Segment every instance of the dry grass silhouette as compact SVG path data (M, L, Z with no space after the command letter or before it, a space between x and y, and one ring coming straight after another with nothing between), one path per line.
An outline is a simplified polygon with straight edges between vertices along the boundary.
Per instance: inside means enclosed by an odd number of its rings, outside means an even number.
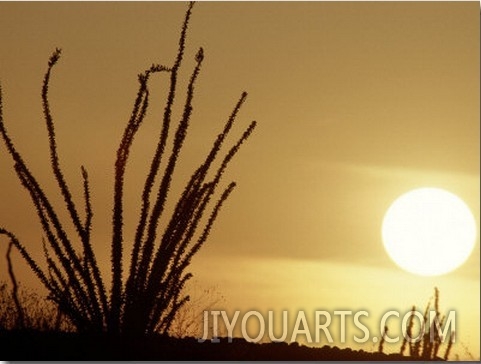
M14 330L19 328L18 319L17 304L15 300L21 305L23 314L23 328L29 330L70 332L75 329L71 323L65 319L55 303L49 300L45 300L43 296L34 290L25 288L19 285L16 294L18 298L14 299L12 291L6 282L0 282L0 330Z
M18 284L15 298L12 290L8 283L0 280L0 331L15 330L19 328L18 321L17 300L23 312L23 329L44 332L74 332L75 328L68 319L64 316L55 303L50 300L46 300L39 292L31 288ZM216 287L202 287L196 282L191 282L185 289L191 298L178 312L175 317L169 330L169 335L176 338L193 337L202 337L202 328L203 310L211 310L224 302L224 298Z
M63 174L57 148L55 129L48 97L51 74L61 55L61 49L56 49L49 60L41 93L44 117L49 139L50 165L65 205L61 207L54 206L40 182L33 174L9 135L3 118L1 88L0 93L0 135L14 164L14 168L21 184L29 193L45 236L43 245L46 268L35 260L13 232L0 227L0 234L7 236L10 242L7 256L11 281L13 285L12 297L16 307L18 327L26 327L26 320L19 294L10 254L11 248L16 248L28 265L48 291L48 297L68 319L78 332L105 332L113 334L126 333L132 334L167 333L179 311L189 299L183 288L192 275L187 269L193 257L205 243L222 206L236 185L232 182L219 192L221 178L232 159L254 130L256 123L252 122L232 146L222 155L221 149L247 96L243 93L203 162L195 169L180 195L174 198L176 203L171 215L165 209L178 159L188 132L196 83L204 57L203 48L199 49L195 57L196 63L188 81L182 115L176 124L173 120L172 109L180 102L178 94L179 74L185 54L186 37L193 4L189 3L181 30L177 54L172 66L154 64L138 77L139 86L132 111L118 148L115 162L114 193L112 220L111 257L112 280L108 288L100 269L91 238L93 207L87 170L81 166L84 193L82 206L75 203L69 186ZM131 147L149 109L149 80L155 74L164 74L168 80L168 94L165 101L161 130L149 170L140 194L141 207L134 238L124 235L124 187ZM61 219L59 211L66 206L68 212L67 221ZM127 257L124 252L127 243L132 250L131 256ZM129 261L127 273L122 271L123 262ZM72 234L65 227L71 224L76 228ZM169 221L161 230L159 222ZM172 145L167 141L173 132Z

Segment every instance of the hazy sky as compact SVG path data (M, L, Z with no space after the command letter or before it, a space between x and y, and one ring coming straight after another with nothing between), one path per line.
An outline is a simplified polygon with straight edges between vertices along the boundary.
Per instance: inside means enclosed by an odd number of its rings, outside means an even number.
M188 37L184 75L189 74L197 48L203 45L206 57L197 88L192 125L181 164L192 167L214 138L243 90L250 93L246 104L239 116L237 134L252 120L260 122L257 130L231 166L223 183L236 179L238 187L227 203L210 238L197 263L199 274L227 293L243 296L264 290L277 300L275 292L288 292L294 285L281 286L265 278L259 291L246 291L257 269L281 270L275 262L313 263L324 275L334 265L332 276L349 266L341 280L349 286L352 300L359 296L352 283L369 293L392 289L393 283L385 277L406 275L394 265L383 249L380 232L383 215L395 198L411 189L424 186L442 187L460 196L474 213L479 231L480 201L479 2L376 3L294 2L233 3L213 2L196 4ZM108 262L110 207L112 196L114 155L136 93L136 75L154 63L172 64L186 3L10 3L0 2L0 75L4 96L4 112L7 126L20 150L46 185L53 186L48 167L48 146L41 112L40 87L50 53L59 46L64 54L52 77L50 91L62 164L80 199L80 164L85 164L91 174L95 213L94 226L98 252ZM0 225L16 232L26 245L40 254L41 232L26 192L19 187L4 147L0 151ZM132 218L138 213L138 187L144 177L157 131L165 80L160 77L152 83L153 99L159 98L135 145L129 171L127 208ZM427 282L415 295L422 302L432 294L432 287L450 279L449 287L470 287L468 311L479 318L479 233L475 249L466 264L447 277ZM322 281L330 301L350 302L338 291L339 283L323 276ZM471 329L474 348L470 351L479 359L479 324ZM293 281L303 282L306 272L294 269L289 275ZM377 269L387 273L380 283L371 277ZM458 297L462 292L446 292L446 296ZM189 173L187 168L179 170L181 178ZM419 280L408 275L403 283ZM230 262L228 273L220 269Z

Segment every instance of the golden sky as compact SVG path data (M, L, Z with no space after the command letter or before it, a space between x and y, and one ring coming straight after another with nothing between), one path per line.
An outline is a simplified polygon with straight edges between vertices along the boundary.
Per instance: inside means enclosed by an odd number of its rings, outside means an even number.
M405 305L427 301L435 284L440 286L445 307L458 304L456 297L463 297L463 314L473 317L466 342L475 358L479 358L479 289L480 147L479 2L349 2L272 2L198 3L194 9L187 45L185 76L190 71L197 48L203 45L206 57L198 84L191 129L179 173L184 178L220 129L243 90L250 94L238 119L238 133L254 118L260 124L225 176L238 182L238 188L227 202L208 243L195 263L199 279L208 280L240 307L287 305L295 287L322 285L317 296L297 292L298 301L311 305L373 306L378 310L388 309L390 291L413 291ZM114 155L136 94L136 75L154 63L171 63L176 51L179 29L186 6L182 2L100 3L0 3L0 78L3 90L5 122L20 150L47 186L54 186L48 167L48 144L42 117L40 88L47 61L55 47L63 48L63 56L51 79L50 99L56 124L59 149L66 176L80 199L80 165L85 164L91 174L95 214L94 225L98 253L108 262ZM406 191L423 186L443 187L464 199L475 216L479 232L475 249L466 263L456 271L440 279L423 280L402 271L393 264L383 249L380 232L383 215L393 200ZM41 255L41 232L26 192L19 187L6 149L0 151L0 225L16 232L29 248ZM128 173L127 208L132 219L137 214L141 182L148 167L162 107L163 79L154 80L151 116L139 134ZM257 272L280 272L281 280L269 279ZM320 277L306 279L306 267ZM361 292L366 292L366 303L359 302ZM255 301L261 291L267 296Z

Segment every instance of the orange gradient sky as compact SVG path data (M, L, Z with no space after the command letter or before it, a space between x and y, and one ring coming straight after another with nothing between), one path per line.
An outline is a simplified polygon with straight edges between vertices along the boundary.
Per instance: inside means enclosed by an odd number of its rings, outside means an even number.
M180 163L179 179L186 178L223 125L242 90L250 94L238 118L237 134L253 119L259 122L258 128L232 164L223 181L237 180L238 187L226 204L208 241L192 268L197 280L221 290L230 309L367 309L379 313L395 307L408 311L412 304L424 305L437 285L441 290L441 308L458 310L458 339L479 360L480 261L479 234L480 206L480 145L479 2L364 2L281 2L201 2L195 6L189 32L182 82L189 73L198 47L203 45L206 57L197 87L191 128ZM114 155L135 97L138 74L153 63L171 64L176 51L179 30L187 4L179 2L33 3L0 2L0 76L4 97L4 118L10 134L55 201L61 201L49 169L48 140L42 117L40 90L49 55L58 46L64 53L51 79L50 96L62 165L79 201L81 196L80 165L84 164L91 175L96 249L108 272ZM479 230L475 248L465 265L444 277L421 278L400 270L387 256L381 241L382 217L392 202L405 191L424 186L445 188L464 200L473 213ZM0 150L0 225L14 232L36 256L41 257L41 230L26 192L20 187L3 144ZM139 208L140 187L145 176L157 134L166 80L159 77L152 84L152 108L134 146L127 176L126 215L133 222ZM462 358L470 358L460 343L454 351ZM0 279L7 279L5 264L0 262ZM17 271L28 271L18 258ZM34 282L30 274L23 274L23 281Z

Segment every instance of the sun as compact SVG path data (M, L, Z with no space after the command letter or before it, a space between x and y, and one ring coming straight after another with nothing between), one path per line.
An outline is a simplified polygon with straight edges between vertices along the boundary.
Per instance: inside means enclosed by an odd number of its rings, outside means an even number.
M433 276L445 274L452 271L462 265L470 255L474 247L476 239L476 222L468 206L457 196L445 190L437 188L419 188L408 192L402 195L394 201L385 214L382 226L382 236L385 248L388 254L395 263L406 271L423 276Z

